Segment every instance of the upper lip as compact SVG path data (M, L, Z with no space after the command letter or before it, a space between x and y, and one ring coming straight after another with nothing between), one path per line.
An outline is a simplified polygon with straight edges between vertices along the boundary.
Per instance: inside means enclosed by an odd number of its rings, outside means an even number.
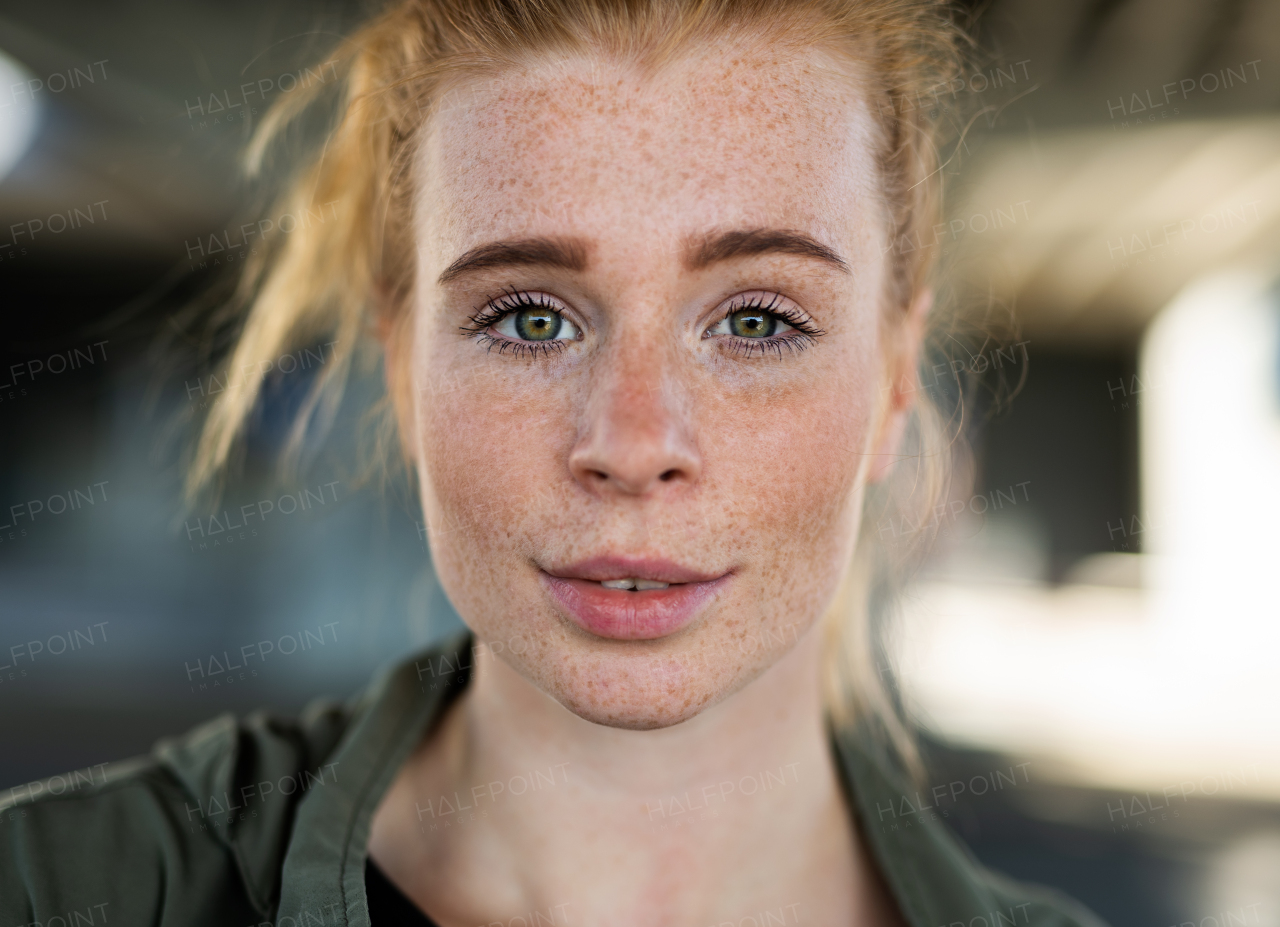
M570 564L553 567L543 567L543 571L556 578L592 580L596 582L629 578L676 584L706 582L721 578L728 571L713 573L697 570L660 558L642 558L615 556L597 556Z

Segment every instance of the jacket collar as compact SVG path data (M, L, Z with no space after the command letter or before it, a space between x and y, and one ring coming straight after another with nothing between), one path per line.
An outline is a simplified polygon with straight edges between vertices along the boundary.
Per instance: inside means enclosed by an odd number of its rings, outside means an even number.
M300 802L285 858L276 924L291 916L296 924L319 923L341 927L369 927L365 887L365 864L372 816L398 770L454 697L463 691L471 675L472 636L464 632L395 666L376 681L357 704L348 728L332 757L344 770L341 784L313 790ZM932 927L990 912L1001 904L968 853L929 812L922 800L865 728L831 734L833 755L860 830L910 927Z

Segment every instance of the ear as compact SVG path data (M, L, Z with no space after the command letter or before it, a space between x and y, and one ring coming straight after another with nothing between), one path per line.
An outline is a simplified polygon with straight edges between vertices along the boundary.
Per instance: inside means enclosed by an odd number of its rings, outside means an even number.
M896 462L906 424L918 387L917 367L929 313L934 305L934 292L927 288L917 292L904 316L891 325L886 336L884 378L880 385L880 407L876 437L871 448L872 456L867 479L871 484L888 476Z

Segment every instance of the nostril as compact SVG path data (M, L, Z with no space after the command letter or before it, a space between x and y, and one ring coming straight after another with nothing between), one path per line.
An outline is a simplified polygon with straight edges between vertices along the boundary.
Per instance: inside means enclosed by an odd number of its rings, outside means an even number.
M664 482L669 481L678 475L678 470L673 468L663 472L660 476L660 480Z

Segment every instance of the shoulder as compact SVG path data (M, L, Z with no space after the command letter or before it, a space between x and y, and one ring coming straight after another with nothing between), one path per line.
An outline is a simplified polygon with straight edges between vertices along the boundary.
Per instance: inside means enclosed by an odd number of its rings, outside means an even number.
M1103 921L1086 907L1063 893L1043 886L1019 882L997 873L992 872L971 861L975 879L982 883L997 904L986 918L993 927L1106 927Z
M863 834L909 922L918 927L1104 927L1103 922L1079 903L1054 890L1016 881L985 868L943 821L936 807L936 793L918 785L875 729L866 724L834 732L835 756Z
M922 906L930 912L922 920L931 927L1106 927L1103 921L1082 904L1056 889L1016 880L987 868L975 859L967 847L946 826L939 826L923 840L932 845L921 857L929 860L927 872L921 874L931 887L932 897Z
M313 705L294 720L257 713L241 720L225 714L179 737L160 741L149 756L65 774L0 792L0 919L12 924L49 923L52 917L79 924L112 922L241 925L258 923L272 906L297 801L309 790L338 780L339 769L328 761L349 722L352 711L330 701Z

